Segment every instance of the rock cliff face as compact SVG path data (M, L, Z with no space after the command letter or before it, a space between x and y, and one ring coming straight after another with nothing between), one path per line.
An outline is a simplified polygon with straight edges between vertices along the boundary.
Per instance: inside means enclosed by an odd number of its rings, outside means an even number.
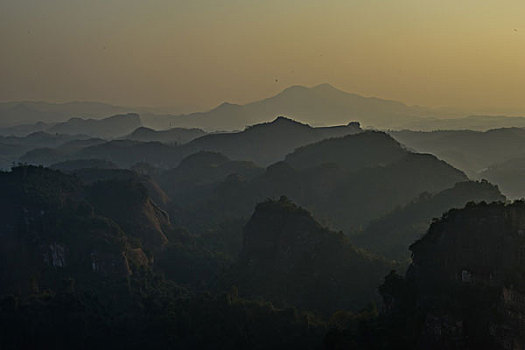
M91 198L96 191L93 187L84 187L77 177L66 175L58 171L38 167L24 166L15 168L10 172L0 174L0 275L0 292L22 294L35 292L49 288L54 289L65 279L73 275L78 285L106 278L113 280L125 278L131 274L134 267L148 265L149 260L141 249L142 245L162 246L166 239L161 230L162 225L169 226L169 220L160 209L156 208L143 187L136 185L136 193L142 193L142 197L131 191L128 197L123 198L125 206L110 195L115 192L106 191L105 203L119 205L134 218L134 226L127 227L128 222L118 222L121 218L117 216L113 219L101 211ZM111 185L114 190L134 187L124 182L115 180ZM103 186L104 182L100 182L98 186ZM130 233L125 232L123 228L128 229Z
M94 206L97 212L115 221L130 237L134 237L138 239L143 243L144 247L151 251L159 251L165 246L168 240L164 232L170 228L170 222L168 214L158 207L151 199L145 186L138 182L131 180L123 180L114 179L110 180L97 182L89 187L89 200Z
M417 297L416 301L424 320L419 344L421 348L438 348L453 349L461 348L522 349L525 345L525 203L520 201L507 205L501 203L470 205L461 210L451 210L440 219L434 222L425 236L410 247L413 253L413 262L407 273L407 281L415 287Z
M378 283L391 266L386 262L357 250L346 240L342 233L333 232L319 225L306 210L296 206L283 196L279 201L269 201L259 204L244 231L244 243L239 264L236 270L237 284L241 293L250 296L262 296L277 303L284 303L328 313L341 309L355 308L370 300Z

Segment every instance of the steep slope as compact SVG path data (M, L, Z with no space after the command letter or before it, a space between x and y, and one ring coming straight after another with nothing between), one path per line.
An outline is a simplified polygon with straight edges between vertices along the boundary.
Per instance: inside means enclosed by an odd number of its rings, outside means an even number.
M434 222L425 236L410 247L413 253L413 262L407 274L407 281L410 288L415 288L413 302L419 306L420 333L419 340L420 348L429 349L439 348L444 349L495 349L522 348L525 344L525 333L522 322L525 316L525 271L524 267L525 249L524 225L525 221L525 202L516 202L509 205L501 203L470 205L461 210L451 210L440 219Z
M157 205L163 208L167 205L170 200L164 191L150 176L138 173L134 171L125 169L119 169L111 167L111 162L108 167L100 167L92 166L97 164L102 161L98 161L98 163L89 162L89 167L80 166L77 169L70 165L68 170L63 170L73 174L80 179L81 179L84 184L89 185L102 181L115 180L139 183L147 190L148 195L153 201ZM77 161L72 161L72 165L77 165ZM104 161L102 165L107 164Z
M459 182L453 187L435 194L424 193L411 203L395 210L381 218L370 223L364 231L352 237L352 241L358 246L392 259L404 260L409 258L409 245L422 236L434 218L439 217L445 212L452 208L462 208L469 202L484 202L504 201L505 197L500 193L497 187L485 181L479 182Z
M130 237L134 237L142 242L143 247L149 251L158 252L164 248L168 241L166 235L166 231L171 229L171 225L168 214L159 208L151 199L146 188L141 183L131 179L127 180L110 179L105 181L98 181L94 183L87 188L89 201L92 203L97 212L115 221Z
M277 201L269 200L258 205L244 231L244 242L240 260L232 275L233 282L238 286L241 294L252 297L263 297L279 304L285 303L329 314L340 309L355 309L374 299L375 289L378 283L391 266L386 262L357 250L347 241L343 234L330 231L317 223L307 211L295 205L286 198L282 197Z
M10 173L0 173L0 189L3 194L0 200L1 225L0 248L0 289L3 294L7 292L24 294L37 292L41 289L57 287L62 280L74 275L78 284L88 284L105 277L110 277L115 279L127 277L131 271L129 266L132 256L141 256L141 249L134 249L128 244L126 236L119 226L112 221L95 213L91 205L84 198L83 188L76 178L43 168L29 167L16 167Z
M126 278L139 266L149 267L153 256L161 254L168 242L167 235L177 240L183 238L172 226L168 216L151 198L149 194L160 189L150 180L150 191L145 187L149 180L133 172L103 169L84 169L70 175L46 168L30 166L19 166L8 172L0 173L0 190L3 195L0 199L0 233L0 292L32 293L47 287L56 290L63 279L73 278L84 288L93 283L102 283L108 279L116 282L120 278ZM157 196L165 195L158 191Z

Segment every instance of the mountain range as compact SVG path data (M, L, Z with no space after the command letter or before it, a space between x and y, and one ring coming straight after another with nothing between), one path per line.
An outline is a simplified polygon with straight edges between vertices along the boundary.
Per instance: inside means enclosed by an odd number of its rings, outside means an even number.
M174 204L185 209L174 216L190 225L248 217L255 204L266 199L284 195L308 210L325 225L334 229L350 232L391 211L397 206L407 204L424 191L433 193L452 187L455 183L467 180L465 174L431 155L414 153L408 151L390 136L382 132L366 131L337 138L326 139L297 149L286 156L283 160L270 165L262 171L249 164L223 160L210 162L210 157L195 157L190 167L179 167L175 170L162 173L158 176L159 183L173 200ZM216 174L218 169L237 170L221 173L222 177L206 183L206 187L196 187L193 191L180 197L181 188L191 190L192 186L181 186L177 179L199 180L193 173Z
M243 129L247 126L271 120L277 115L284 115L304 123L315 125L336 125L345 124L352 120L356 120L367 126L383 127L387 125L404 123L415 120L424 113L422 108L411 107L399 102L369 97L365 97L340 91L327 83L310 88L302 86L293 86L272 97L244 105L225 103L207 112L196 113L169 118L169 122L180 127L198 127L207 130L228 130Z
M242 130L251 125L270 121L279 115L284 115L304 123L318 126L341 125L353 120L359 122L365 127L381 129L401 129L424 130L462 129L483 130L501 127L525 127L525 117L516 117L475 115L463 117L459 113L417 106L409 106L401 102L373 97L367 97L342 91L328 84L323 84L312 87L292 86L274 96L242 105L226 102L208 111L180 115L174 114L160 114L148 109L137 107L119 107L100 103L80 102L57 104L38 102L0 102L0 134L15 135L44 130L50 124L65 122L71 118L82 118L101 119L117 114L140 113L143 126L157 130L175 128L199 128L208 132Z
M464 171L469 175L476 178L490 166L507 161L514 158L525 156L525 129L519 128L499 128L486 131L460 130L449 130L425 132L405 130L399 131L391 131L390 135L409 148L419 152L426 152L431 153L446 161L450 164Z
M129 108L119 107L97 102L80 102L58 103L22 101L20 102L6 102L0 103L0 126L4 127L25 124L31 124L39 122L50 123L64 122L73 117L79 117L99 119L112 115L133 112Z

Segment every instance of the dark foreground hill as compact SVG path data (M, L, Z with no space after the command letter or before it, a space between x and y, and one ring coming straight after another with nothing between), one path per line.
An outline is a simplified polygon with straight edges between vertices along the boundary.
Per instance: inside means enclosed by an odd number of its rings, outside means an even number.
M325 323L313 316L290 308L280 310L269 303L249 301L239 298L234 288L230 293L211 294L194 293L154 273L154 257L168 253L147 253L142 247L157 242L149 242L143 234L155 236L154 226L140 213L148 209L147 199L141 187L127 181L99 181L87 186L82 185L77 178L48 169L33 167L18 167L7 173L0 173L1 208L0 233L0 349L52 348L57 349L107 349L124 347L128 349L163 349L167 348L190 349L252 349L258 347L282 349L297 347L308 349L320 349L326 329ZM185 263L178 268L195 272L190 257L174 261ZM124 218L119 211L127 214Z
M468 204L464 209L453 209L434 221L425 236L411 246L413 261L404 278L392 271L386 278L379 290L383 298L383 312L375 321L375 326L366 329L369 337L359 341L355 331L349 329L332 331L327 340L335 347L353 343L356 348L415 349L428 350L477 349L498 350L523 348L525 341L525 330L523 326L525 311L525 278L524 261L525 241L524 236L525 202L519 201L512 204L496 203Z
M525 202L516 202L510 205L505 205L501 203L470 205L461 210L452 210L431 226L427 234L420 240L412 245L413 262L407 274L407 282L416 288L414 303L421 305L419 312L422 323L419 342L421 348L433 348L450 349L454 348L499 349L513 348L522 348L525 344L525 331L522 324L525 311L523 301L525 297L524 258L525 244L523 230L525 215Z
M216 214L222 219L227 212L249 204L241 195L264 183L255 180L270 175L273 182L289 185L297 182L293 172L305 174L313 169L345 169L343 178L355 173L375 183L370 174L388 169L406 168L405 157L410 156L421 171L406 181L414 186L452 174L448 181L463 174L432 157L404 153L390 164L378 156L376 165L349 160L342 155L330 159L331 164L296 170L282 161L261 174L227 175L226 180L217 180L230 171L251 169L248 164L230 160L217 154L201 153L189 159L179 170L210 169L216 164L224 169L195 180L215 188L205 196L205 205L196 205L189 210L201 223L215 227L196 234L178 228L178 217L169 219L153 198L155 182L146 175L120 169L69 167L74 176L41 167L21 166L0 174L0 329L0 348L124 348L239 349L268 348L340 349L344 348L385 349L411 348L430 349L499 349L508 344L523 345L523 273L523 251L524 204L469 204L465 209L449 211L441 220L435 220L427 234L411 248L415 257L405 279L391 272L379 290L384 302L379 315L373 304L363 309L365 302L377 300L376 287L393 264L354 247L344 235L323 227L307 212L285 198L264 201L257 207L245 229L238 257L233 250L223 250L231 236L228 225L207 220ZM495 195L491 185L466 183L421 201L420 207L447 202L449 194L478 186ZM406 173L387 172L386 178L404 178ZM376 202L359 198L361 206ZM385 141L384 133L370 136ZM340 210L355 219L357 214ZM375 200L389 198L375 194Z
M258 205L253 215L244 230L244 242L239 262L231 273L232 283L238 286L241 295L264 298L278 304L291 305L328 314L341 309L356 309L373 300L377 286L384 275L391 269L392 265L383 260L358 250L351 245L342 233L333 232L323 227L313 219L310 213L292 203L284 197L277 201L267 201Z
M99 276L112 276L116 279L127 277L131 272L130 265L147 263L145 256L139 246L133 246L117 223L103 216L85 199L87 194L77 178L46 169L33 167L16 167L11 172L0 174L0 185L3 195L0 203L2 232L0 248L1 264L0 268L1 292L27 294L55 286L62 279L73 275L79 285L88 284Z
M0 347L4 349L31 348L52 348L56 349L125 347L131 349L153 348L210 349L251 349L259 347L281 349L296 348L321 349L327 327L326 322L314 316L290 307L278 308L265 301L250 301L240 298L234 286L229 293L200 293L178 286L179 279L167 280L154 272L159 268L166 276L180 278L183 272L195 280L210 281L200 267L216 265L198 246L197 241L179 236L172 231L166 233L169 243L150 240L158 236L157 223L162 224L162 213L154 209L143 186L122 176L112 179L106 174L89 174L81 177L98 180L87 184L77 177L44 168L25 166L0 174L0 207L2 215L0 223ZM107 169L92 169L97 172L111 172Z
M373 221L359 234L352 236L352 240L356 245L392 259L404 260L410 257L409 247L411 243L422 237L434 218L440 217L443 213L453 208L462 208L469 202L483 202L505 201L505 197L500 192L497 187L485 181L477 182L470 181L458 183L453 187L435 194L423 193L415 200L403 207L398 208L379 219Z

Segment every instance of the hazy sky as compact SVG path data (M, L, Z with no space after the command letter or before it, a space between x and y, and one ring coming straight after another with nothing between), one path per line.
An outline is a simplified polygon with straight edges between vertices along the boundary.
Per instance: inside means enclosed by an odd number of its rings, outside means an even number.
M0 100L47 100L51 101L94 100L132 106L192 106L207 108L224 101L243 103L272 95L291 84L313 85L328 82L346 91L400 100L410 104L484 108L492 107L525 112L525 1L519 0L173 0L0 0Z

